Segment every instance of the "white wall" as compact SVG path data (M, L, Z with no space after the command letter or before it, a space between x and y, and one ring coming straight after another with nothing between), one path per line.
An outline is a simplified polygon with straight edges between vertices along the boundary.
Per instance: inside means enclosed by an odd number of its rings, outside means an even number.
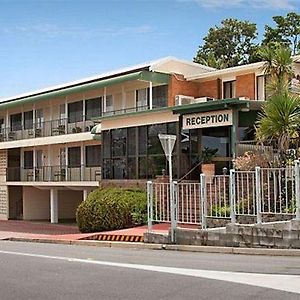
M76 210L78 206L83 200L83 192L81 191L65 190L59 190L58 193L58 218L61 219L74 219L76 215Z
M24 185L23 190L23 216L24 220L49 220L50 218L50 191L48 190L42 190L32 187L25 187Z

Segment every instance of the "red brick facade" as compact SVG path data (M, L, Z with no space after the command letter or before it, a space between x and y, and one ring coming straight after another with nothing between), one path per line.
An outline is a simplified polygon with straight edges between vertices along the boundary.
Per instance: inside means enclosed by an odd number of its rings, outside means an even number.
M189 96L198 97L198 84L193 82L186 81L182 75L175 74L171 76L169 84L168 101L168 106L174 106L175 104L175 96L178 95L184 95Z
M251 74L239 75L241 76L236 76L236 97L247 97L252 100L256 99L255 98L255 74L253 73L249 73Z
M221 99L221 80L219 79L214 79L216 80L212 80L199 83L199 88L198 97L211 97L217 99Z

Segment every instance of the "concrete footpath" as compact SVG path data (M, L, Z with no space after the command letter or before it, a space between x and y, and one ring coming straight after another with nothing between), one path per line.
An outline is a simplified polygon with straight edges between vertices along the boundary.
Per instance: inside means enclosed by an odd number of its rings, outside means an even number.
M43 243L62 244L86 246L117 248L147 249L152 250L168 250L179 251L200 252L213 253L236 254L258 255L281 256L300 256L300 249L277 249L229 247L202 246L184 245L158 244L154 244L139 242L117 241L93 239L93 237L101 235L120 236L130 236L137 235L142 236L147 230L147 226L144 226L121 230L97 233L90 233L84 234L80 233L76 225L51 224L39 222L17 221L0 221L0 240L19 241L26 242ZM168 224L160 224L152 229L158 233L168 233Z

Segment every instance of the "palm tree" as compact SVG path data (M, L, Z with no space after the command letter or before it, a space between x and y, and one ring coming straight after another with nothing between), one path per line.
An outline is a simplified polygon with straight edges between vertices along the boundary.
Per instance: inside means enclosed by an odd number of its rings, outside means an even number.
M257 140L262 143L272 144L276 146L279 151L279 154L282 160L286 152L291 146L292 144L296 144L299 138L300 120L300 98L286 91L279 94L275 94L269 98L267 103L263 106L262 111L259 115L259 118L257 122L256 135Z
M283 45L279 44L269 45L261 47L259 51L258 50L258 55L265 61L264 70L265 75L268 76L269 81L267 85L267 90L269 95L271 96L275 94L285 93L289 88L290 80L293 74L293 59L291 55L291 50Z

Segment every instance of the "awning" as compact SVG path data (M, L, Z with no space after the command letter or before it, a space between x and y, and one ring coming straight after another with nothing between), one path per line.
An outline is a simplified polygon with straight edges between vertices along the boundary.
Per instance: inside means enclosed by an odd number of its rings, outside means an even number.
M250 100L241 100L237 98L233 98L235 99L230 99L216 100L199 103L189 104L188 105L176 106L172 109L173 113L178 114L187 114L191 113L202 112L218 110L233 108L240 109L252 109L256 110L260 109L261 105L262 105L262 101Z
M52 98L60 97L64 97L70 94L83 92L92 90L111 86L125 82L132 81L136 80L141 81L151 82L161 84L168 84L169 80L169 75L164 73L145 71L141 71L133 73L102 80L90 83L87 83L69 87L65 87L61 89L56 90L42 93L42 94L24 97L18 99L14 99L6 101L0 103L0 109L5 109L25 104L36 102L43 100L48 100Z
M91 134L100 134L101 132L101 124L98 124L94 126L91 130Z

